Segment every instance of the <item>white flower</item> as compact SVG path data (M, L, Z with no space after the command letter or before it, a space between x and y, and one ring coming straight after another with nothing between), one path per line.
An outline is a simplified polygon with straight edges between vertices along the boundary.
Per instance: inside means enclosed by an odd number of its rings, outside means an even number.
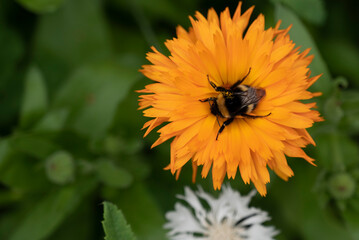
M193 192L190 188L186 187L184 196L179 195L178 198L184 200L187 204L175 203L175 210L167 213L166 217L168 221L164 227L170 230L168 235L171 240L272 240L274 236L279 232L270 226L263 226L262 223L270 219L267 213L259 209L248 206L252 197L257 193L253 191L246 196L242 196L237 192L233 190L230 186L224 186L222 191L218 199L215 198L204 192L200 186L198 192Z

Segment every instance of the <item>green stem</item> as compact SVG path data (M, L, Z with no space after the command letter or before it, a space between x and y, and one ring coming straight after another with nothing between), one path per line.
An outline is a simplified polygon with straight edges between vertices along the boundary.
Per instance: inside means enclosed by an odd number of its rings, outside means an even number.
M333 132L331 135L331 144L333 155L332 157L333 161L333 170L338 171L345 171L345 166L343 157L338 138L338 134L337 132Z

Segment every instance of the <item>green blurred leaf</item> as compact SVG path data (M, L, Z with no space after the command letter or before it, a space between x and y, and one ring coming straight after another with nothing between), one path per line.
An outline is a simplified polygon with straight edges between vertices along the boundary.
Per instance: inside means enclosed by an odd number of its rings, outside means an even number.
M104 202L104 219L102 222L103 227L106 235L105 238L107 240L132 240L136 239L132 231L130 226L128 225L124 216L121 210L118 209L116 205L113 204L108 202Z
M45 172L40 161L36 161L26 156L36 157L34 158L42 159L52 152L57 149L57 146L53 144L49 141L41 137L29 135L20 135L20 134L1 141L0 146L0 182L5 185L21 193L33 192L40 191L49 187L50 184L45 175Z
M47 93L45 84L41 73L38 68L33 66L34 67L30 67L26 75L25 81L25 85L21 111L20 122L20 127L26 128L33 124L43 115L47 108L48 103L47 100Z
M0 19L0 92L0 130L9 131L9 124L13 125L16 117L17 117L20 105L20 101L22 92L18 89L22 87L23 75L23 69L18 65L22 59L24 54L24 44L19 34L14 30L6 26L6 22L1 17ZM5 11L3 8L0 4L0 9Z
M72 110L70 114L70 126L83 135L93 138L103 137L110 126L116 113L116 109L120 101L125 98L132 84L139 78L139 74L124 68L120 65L110 62L101 64L85 66L74 73L63 87L59 91L55 100L55 108L62 108L67 107Z
M99 239L103 239L102 233L99 228L99 204L97 204L97 195L90 195L76 207L76 209L47 239L56 240L84 240ZM94 204L96 201L96 207ZM91 227L95 225L97 227ZM94 207L96 210L94 212Z
M310 66L312 72L312 76L323 74L317 82L312 85L311 89L315 91L322 92L324 96L328 95L332 90L331 76L329 71L314 41L305 27L297 16L291 11L285 7L280 4L275 4L275 14L277 20L282 20L282 26L285 28L292 24L293 25L289 33L291 38L296 44L302 47L302 50L309 48L311 49L310 53L314 55L314 58Z
M306 20L312 23L317 24L323 24L326 18L326 12L323 0L303 0L299 1L295 0L272 0L272 2L276 3L280 2L291 8L297 15Z
M143 0L125 1L117 0L110 0L120 9L127 9L131 10L134 16L140 25L142 24L138 21L161 20L166 19L174 24L178 24L182 25L189 22L187 16L195 11L195 5L198 4L196 1L181 1L180 3L175 1L159 0L153 0L151 1ZM148 16L149 19L144 18Z
M325 120L330 121L332 124L337 125L340 121L344 115L344 113L340 105L339 99L335 95L331 95L325 102L324 107L324 115L326 116Z
M64 1L65 0L17 0L17 2L18 2L23 5L23 6L29 10L34 12L35 13L46 13L55 11Z
M133 179L132 175L129 172L122 168L115 165L112 161L108 160L99 160L99 161L96 166L97 173L100 180L102 182L106 185L111 187L118 188L123 188L127 187L132 183Z
M6 139L1 139L0 142L0 170L1 168L5 162L6 160L6 158L9 153L9 141Z
M144 86L145 81L137 81L131 89L130 92L123 101L119 104L117 113L116 114L113 126L112 127L113 131L118 132L121 137L125 138L124 140L129 138L134 139L133 133L141 129L143 125L147 120L143 117L142 112L138 110L138 98L139 94L134 91L145 88L145 84ZM144 132L139 134L137 137L141 137L140 138L143 143L142 135L143 137ZM122 113L126 112L126 114Z
M321 47L323 55L325 58L332 72L338 74L346 76L355 86L359 87L359 49L356 43L346 39L335 37L337 38L328 38L322 39L320 47Z
M345 90L347 91L343 91L340 97L341 107L343 109L344 113L344 117L341 123L341 129L342 129L346 132L351 135L354 135L359 133L359 107L358 109L359 103L359 91L351 90Z
M142 149L143 145L143 140L141 136L135 135L123 137L119 137L112 135L108 135L103 140L102 146L101 146L103 151L108 155L113 156L117 156L122 153L122 154L131 155L138 153ZM125 129L127 127L125 126L120 126L119 128ZM117 122L114 124L118 124Z
M57 90L58 85L62 82L75 67L90 62L97 62L111 56L112 49L107 26L103 14L101 0L67 0L62 7L53 13L40 16L35 37L35 48L34 52L36 61L42 69L48 83L51 91Z
M50 185L46 178L44 170L39 162L29 158L25 155L27 155L41 159L56 149L56 147L42 138L33 137L28 135L19 136L19 134L18 137L12 137L1 142L0 147L1 151L0 152L0 182L5 185L20 193L24 193L40 191L49 187Z
M319 239L334 240L340 239L353 240L355 239L350 237L350 233L331 216L326 209L321 208L317 200L317 196L313 189L313 185L317 176L320 165L318 168L310 166L306 163L302 163L296 162L293 166L293 170L296 174L289 182L285 182L275 177L271 183L273 187L267 197L267 200L273 196L271 209L272 208L277 205L277 211L273 211L273 221L279 222L276 226L281 230L287 231L291 229L295 231L295 234L291 236L285 235L283 239L296 239L315 240ZM315 163L319 164L320 160ZM283 199L284 195L285 193L285 199Z
M6 205L12 204L20 200L22 196L22 194L16 191L11 191L7 190L5 191L0 191L0 206L8 206ZM1 236L0 234L0 239L2 239Z
M16 152L11 151L5 160L5 162L0 169L0 182L10 188L14 189L20 193L37 192L48 188L50 185L49 181L47 181L44 170L37 165L31 160Z
M313 188L317 196L317 199L320 206L323 209L327 206L330 200L330 197L328 193L327 182L327 176L329 171L322 169L318 174L314 188Z
M326 169L331 170L335 172L337 171L344 170L345 166L349 166L358 162L359 160L359 148L355 141L354 141L347 136L340 132L332 131L334 132L319 135L316 139L317 144L316 151L316 157L318 160L318 165L324 166Z
M108 135L103 140L103 141L100 152L102 149L107 155L112 156L117 156L123 151L125 147L123 144L124 142L118 137L112 135Z
M121 159L121 164L132 174L135 179L139 179L142 180L146 178L150 174L151 170L151 169L148 163L148 155L144 156L136 154L137 155L132 155L126 156L126 159Z
M35 240L46 239L64 220L70 213L74 211L84 197L90 193L96 187L96 182L93 180L87 180L72 186L64 187L57 191L52 193L50 193L37 203L17 227L10 239L11 240L21 240L28 239Z
M17 64L20 60L24 52L24 48L22 40L17 32L3 24L1 24L0 27L0 85L1 89L8 80L12 73L15 69ZM0 19L3 23L3 18Z
M39 132L55 132L59 131L64 127L68 114L68 110L66 109L55 109L57 110L48 111L44 117L35 125L34 130L34 131Z
M10 231L16 227L18 223L21 219L19 212L4 212L1 214L0 223L0 239L4 239L8 240L11 233Z
M10 143L12 148L17 151L39 159L43 159L45 158L50 154L57 150L59 150L59 146L54 143L49 139L45 137L38 134L16 134L10 139Z
M348 210L343 212L343 216L346 222L346 226L348 229L348 230L353 238L354 239L358 239L359 237L359 224L358 211L353 211L352 209L348 209ZM356 199L357 203L359 200L357 199Z

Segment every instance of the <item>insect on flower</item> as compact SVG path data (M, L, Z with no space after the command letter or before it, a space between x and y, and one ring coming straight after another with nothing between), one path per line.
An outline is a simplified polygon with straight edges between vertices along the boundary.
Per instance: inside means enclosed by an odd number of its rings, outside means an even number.
M216 138L217 141L219 134L223 131L225 127L232 123L236 116L240 116L247 117L252 119L266 117L270 115L271 113L263 116L249 115L256 107L258 103L265 95L265 90L260 88L254 88L247 85L242 85L242 83L249 74L251 69L249 69L248 73L244 78L239 80L233 84L230 88L218 87L210 80L208 74L207 77L209 82L212 87L219 93L217 97L210 97L199 101L203 102L212 102L212 104L210 103L210 107L211 113L217 117L217 121L220 126ZM228 119L221 125L218 120L218 116Z
M254 6L242 13L242 3L240 2L232 17L228 8L218 15L213 8L209 10L206 17L197 11L194 17L190 17L191 27L187 30L179 26L176 37L164 42L171 55L166 56L153 47L147 55L150 64L144 65L140 72L153 81L140 91L139 105L145 117L152 118L142 126L146 128L145 137L158 126L160 136L152 147L158 146L166 141L171 141L170 163L166 168L178 177L185 164L191 162L193 170L193 182L196 177L198 167L201 167L201 175L204 179L211 170L214 189L220 189L225 177L234 179L238 173L246 184L253 183L261 195L266 195L266 184L270 182L269 168L285 181L294 174L285 157L302 158L312 164L314 160L301 149L309 144L316 145L307 131L316 122L323 120L315 108L317 103L307 101L321 94L311 92L307 89L319 79L320 75L312 76L309 66L313 58L308 49L300 50L290 38L289 33L290 27L280 30L280 21L273 27L266 29L264 15L260 14L254 21L249 22Z

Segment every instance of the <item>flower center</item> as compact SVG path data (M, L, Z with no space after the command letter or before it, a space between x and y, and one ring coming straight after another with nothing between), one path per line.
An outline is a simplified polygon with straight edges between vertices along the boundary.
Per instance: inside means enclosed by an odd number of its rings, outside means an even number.
M239 234L239 231L241 231L241 229L235 227L231 224L228 223L228 221L224 221L220 223L216 223L210 227L209 231L209 235L208 240L243 240Z

